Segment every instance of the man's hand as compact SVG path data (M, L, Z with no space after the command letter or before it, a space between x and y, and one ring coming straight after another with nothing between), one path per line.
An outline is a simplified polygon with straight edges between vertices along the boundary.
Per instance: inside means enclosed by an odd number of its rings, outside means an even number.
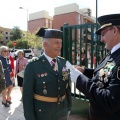
M76 66L74 67L77 69L82 73L84 73L85 69L84 67Z
M67 117L68 116L69 116L71 111L68 111Z

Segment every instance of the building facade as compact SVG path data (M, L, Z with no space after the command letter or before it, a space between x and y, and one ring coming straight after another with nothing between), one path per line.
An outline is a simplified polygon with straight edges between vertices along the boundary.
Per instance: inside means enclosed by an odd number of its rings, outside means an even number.
M28 30L33 33L37 31L38 31L39 28L42 27L57 29L60 29L64 24L65 23L69 24L70 25L75 25L89 23L94 23L94 20L92 16L91 17L92 12L91 9L87 8L83 9L79 9L79 6L75 3L71 3L73 4L70 4L54 8L54 15L53 17L49 16L49 13L48 12L43 10L43 11L38 12L30 14L29 15Z
M54 11L55 13L53 17L53 28L61 29L59 28L65 24L63 23L68 23L70 25L75 25L89 23L94 23L94 21L91 17L91 10L87 8L85 9L79 9L79 6L75 3L71 4L65 5L64 6L56 7Z
M6 44L6 42L8 42L10 40L11 34L12 29L1 27L0 28L0 32L1 36L0 41L1 44Z
M53 21L52 17L50 17L48 12L44 10L39 12L29 14L28 28L29 32L33 33L37 31L39 28L44 27L48 28L52 28L52 21Z

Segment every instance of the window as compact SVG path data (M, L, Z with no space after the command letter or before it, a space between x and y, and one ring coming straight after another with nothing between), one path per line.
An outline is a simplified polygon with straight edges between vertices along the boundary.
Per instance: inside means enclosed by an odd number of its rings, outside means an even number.
M46 19L46 27L48 27L48 19Z
M24 53L31 53L31 50L24 50Z

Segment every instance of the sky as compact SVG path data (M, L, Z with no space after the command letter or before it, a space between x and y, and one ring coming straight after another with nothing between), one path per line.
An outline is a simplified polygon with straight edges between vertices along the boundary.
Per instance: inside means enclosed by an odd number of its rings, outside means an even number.
M29 19L29 14L32 13L44 10L48 11L50 16L53 16L54 14L54 8L57 7L73 3L75 3L79 5L79 9L86 8L90 8L92 11L92 16L96 17L96 1L97 1L97 15L98 17L104 15L109 14L113 14L120 13L119 0L5 0L0 0L0 25L1 27L10 28L12 29L14 26L18 26L21 30L27 30L27 14L28 16L28 21ZM23 9L19 9L19 7L23 7Z

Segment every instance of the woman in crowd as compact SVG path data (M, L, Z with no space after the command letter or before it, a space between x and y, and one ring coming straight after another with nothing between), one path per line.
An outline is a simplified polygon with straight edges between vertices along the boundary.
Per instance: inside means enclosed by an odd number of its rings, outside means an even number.
M14 75L15 70L14 67L15 69L14 60L14 59L11 53L9 47L7 53L8 62L10 63L12 70L10 74L11 79L14 87L15 84L15 73Z
M11 67L10 78L12 82L12 86L9 88L8 89L8 93L9 97L8 95L10 105L12 103L11 100L11 94L15 80L14 73L14 59L11 55L10 53L10 49L8 47L7 49L7 61L10 65Z
M81 66L85 66L85 58L86 60L85 55L86 57L85 53L85 50L86 49L82 48L81 57Z
M17 78L18 86L20 87L21 95L22 93L22 89L23 81L23 77L19 76L19 72L20 72L25 69L26 65L28 61L28 59L24 57L24 52L21 50L19 50L18 53L18 59L16 61L16 72L15 70L16 75L14 75L18 77ZM22 97L21 100L22 102Z
M2 62L4 72L5 76L6 85L6 89L2 91L2 105L6 106L4 107L9 107L12 102L11 101L10 92L11 94L12 86L12 82L10 78L10 74L11 70L12 70L9 62L8 63L7 55L8 47L6 46L1 46L0 49L0 59Z
M76 57L77 61L77 65L80 65L80 55L81 54L77 53L77 59Z

